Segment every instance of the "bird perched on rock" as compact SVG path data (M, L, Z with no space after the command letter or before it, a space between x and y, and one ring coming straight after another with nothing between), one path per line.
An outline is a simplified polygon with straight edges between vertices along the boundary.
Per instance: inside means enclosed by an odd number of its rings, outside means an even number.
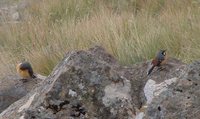
M30 63L25 61L26 62L22 62L16 65L18 66L16 67L17 71L19 74L23 79L21 80L26 80L32 78L36 78L36 77L33 71L32 67Z
M148 75L151 73L156 66L159 67L163 64L164 64L167 58L166 55L166 50L160 50L157 54L155 58L152 60L151 65L151 66L148 71L147 74Z

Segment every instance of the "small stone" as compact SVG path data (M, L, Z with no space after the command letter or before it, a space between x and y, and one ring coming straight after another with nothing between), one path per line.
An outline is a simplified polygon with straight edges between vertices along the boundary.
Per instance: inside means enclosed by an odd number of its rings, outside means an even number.
M69 91L69 95L73 97L77 97L77 93L74 91L70 89Z
M20 20L20 16L19 12L16 12L12 14L12 19L15 21L19 21Z

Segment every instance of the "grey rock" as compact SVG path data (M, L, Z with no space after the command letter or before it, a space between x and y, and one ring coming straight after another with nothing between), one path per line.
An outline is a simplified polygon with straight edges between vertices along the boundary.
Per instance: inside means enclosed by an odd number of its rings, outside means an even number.
M86 51L71 51L67 53L61 62L57 65L49 76L39 84L25 96L10 106L0 114L0 119L9 118L14 118L29 119L33 118L38 119L136 119L181 119L190 118L194 119L199 117L199 92L198 88L200 76L199 62L196 62L188 66L180 61L170 57L168 61L161 70L155 68L151 75L147 76L146 71L149 62L142 63L131 66L121 66L114 57L109 54L101 47L96 46Z
M0 2L0 22L13 23L18 23L23 20L26 19L27 15L26 11L25 13L26 9L26 7L27 9L29 5L30 6L29 2L26 0L20 0L20 1L12 3L12 4L8 2L4 1L5 2Z
M87 119L96 118L100 119L111 118L134 118L135 112L134 105L139 105L136 97L141 93L132 91L132 85L134 81L132 76L124 73L131 73L133 68L126 69L121 67L114 58L114 57L107 53L106 53L104 49L98 46L92 48L87 51L76 51L68 52L63 59L54 69L52 73L33 90L21 99L13 104L3 112L0 114L0 118L31 118L44 119L49 118L53 119L80 118L89 118Z
M166 90L164 90L160 91L159 95L155 95L151 103L148 104L145 117L147 119L199 119L200 115L199 110L200 112L200 102L199 104L200 96L200 92L199 88L200 80L200 62L194 62L186 67L181 69L182 70L179 76L175 77L178 79L174 82L166 85Z
M11 14L11 18L15 21L19 21L20 20L20 16L19 12L15 12Z
M29 80L25 83L22 82L18 76L16 76L12 75L14 76L9 76L2 79L1 78L0 87L0 112L1 112L5 109L10 105L16 101L20 99L33 89L41 80L36 79L32 80Z

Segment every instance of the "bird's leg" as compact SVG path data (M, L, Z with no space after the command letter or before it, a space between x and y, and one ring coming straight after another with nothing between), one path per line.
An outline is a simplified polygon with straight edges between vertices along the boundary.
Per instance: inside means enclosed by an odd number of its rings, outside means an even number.
M157 69L158 71L162 71L163 70L167 68L163 66L159 66Z
M27 82L28 80L24 78L20 79L23 83Z

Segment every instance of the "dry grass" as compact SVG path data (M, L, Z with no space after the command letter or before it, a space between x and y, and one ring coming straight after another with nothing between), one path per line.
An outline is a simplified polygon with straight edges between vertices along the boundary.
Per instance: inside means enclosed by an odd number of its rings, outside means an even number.
M159 49L166 49L171 56L181 59L185 62L190 62L200 57L200 3L196 0L145 0L65 0L44 0L36 3L32 0L31 5L26 11L29 14L26 21L18 24L2 24L0 27L0 75L2 76L15 73L15 67L16 63L24 59L30 61L33 65L35 71L46 75L50 73L52 69L59 61L67 51L77 49L85 49L94 45L102 45L111 53L123 64L131 64L144 61L152 58Z

